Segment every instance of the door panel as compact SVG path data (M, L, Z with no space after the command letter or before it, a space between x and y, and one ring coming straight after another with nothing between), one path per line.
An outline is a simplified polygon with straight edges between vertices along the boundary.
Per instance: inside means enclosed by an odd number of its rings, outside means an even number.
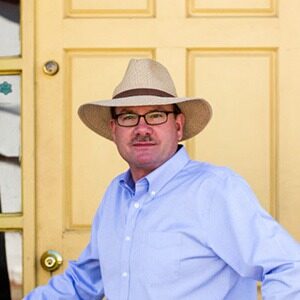
M65 150L66 166L65 173L66 183L65 185L67 206L66 209L67 229L86 228L90 226L91 220L99 203L99 197L104 191L114 176L126 168L125 164L117 153L114 144L96 135L91 131L86 130L86 126L82 122L78 122L77 112L79 105L87 101L87 99L99 100L99 89L103 97L110 100L113 88L118 84L119 76L127 66L128 60L132 57L152 57L153 53L151 49L147 50L106 50L88 49L80 51L68 49L66 63L67 61L66 69L68 73L69 83L66 98L65 109L66 119L70 121L66 125L66 137L64 146ZM82 185L82 182L90 183ZM108 83L107 78L111 79Z
M153 16L154 6L154 0L131 0L123 1L99 0L101 1L93 0L87 0L89 1L81 0L66 0L65 3L66 11L66 15L71 16L83 16L92 17L90 16L105 17L121 16L124 17L129 16L144 17Z
M189 90L191 95L209 95L215 116L207 129L193 140L189 142L190 150L194 149L193 156L201 160L212 161L220 165L227 165L234 169L247 178L252 184L265 208L276 215L276 147L274 139L276 132L276 119L277 100L275 79L277 75L276 70L276 49L247 48L242 48L213 49L189 49L189 65L188 74Z
M216 16L225 15L237 16L246 15L257 16L261 15L265 16L270 15L276 15L276 9L277 1L271 0L259 0L255 1L249 0L189 0L188 2L189 6L189 10L196 15L218 15Z

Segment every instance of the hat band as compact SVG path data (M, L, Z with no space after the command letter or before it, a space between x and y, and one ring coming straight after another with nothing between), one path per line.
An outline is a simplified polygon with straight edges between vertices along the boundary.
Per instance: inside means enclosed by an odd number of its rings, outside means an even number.
M155 89L141 88L136 88L138 89L133 89L124 91L114 96L113 99L129 97L136 96L144 96L148 95L162 97L175 97L175 96L163 91Z

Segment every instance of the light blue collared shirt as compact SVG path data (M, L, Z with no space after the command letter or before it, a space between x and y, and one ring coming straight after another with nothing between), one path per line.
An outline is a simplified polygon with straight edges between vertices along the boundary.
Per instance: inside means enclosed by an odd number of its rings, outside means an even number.
M173 157L157 169L134 184L129 171L115 178L110 185L96 214L93 224L90 242L77 261L71 261L65 273L52 278L47 286L39 287L24 299L29 300L50 300L101 299L104 295L109 300L256 300L256 281L262 281L262 292L265 300L300 300L300 246L268 213L263 210L246 182L239 176L228 169L190 160L183 146Z

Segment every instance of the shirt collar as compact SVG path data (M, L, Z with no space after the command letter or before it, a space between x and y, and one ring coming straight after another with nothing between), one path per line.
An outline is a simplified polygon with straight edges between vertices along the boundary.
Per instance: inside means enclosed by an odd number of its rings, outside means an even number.
M135 190L135 184L131 174L130 169L128 169L125 173L121 174L120 177L119 182L122 187L126 189L132 194L134 194Z
M151 194L152 198L179 172L181 171L184 166L188 163L190 159L186 150L183 145L179 145L177 152L168 160L158 168L143 178L139 180L136 184L142 183L142 181L144 185L146 180L147 183L147 191ZM126 171L120 179L120 184L124 187L128 189L133 193L135 189L135 185L131 175L130 170Z

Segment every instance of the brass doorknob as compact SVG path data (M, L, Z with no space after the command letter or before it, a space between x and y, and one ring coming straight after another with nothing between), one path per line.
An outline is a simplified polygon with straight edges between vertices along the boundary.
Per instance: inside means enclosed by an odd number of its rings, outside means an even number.
M58 252L54 250L48 250L42 254L40 261L42 267L47 271L52 272L56 270L61 266L63 262L63 258L61 254Z

